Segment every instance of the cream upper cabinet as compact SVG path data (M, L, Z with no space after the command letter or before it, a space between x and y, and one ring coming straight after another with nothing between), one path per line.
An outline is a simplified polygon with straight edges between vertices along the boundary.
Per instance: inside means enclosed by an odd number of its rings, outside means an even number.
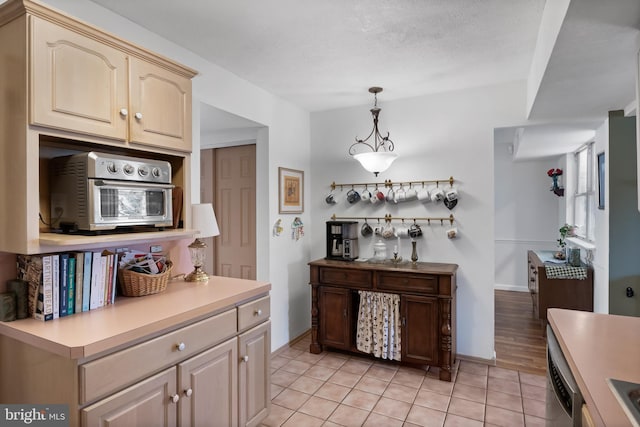
M127 117L120 113L126 111L128 102L127 89L127 58L125 54L111 47L39 18L31 17L31 63L30 120L31 124L69 130L126 141L127 137Z
M130 64L130 140L134 142L184 151L191 151L191 80L177 75L167 70L148 62L131 57Z
M133 55L125 50L115 48L109 43L32 15L30 19L31 41L30 60L32 65L30 76L30 124L69 131L126 142L187 152L191 151L191 73L179 74L161 60Z

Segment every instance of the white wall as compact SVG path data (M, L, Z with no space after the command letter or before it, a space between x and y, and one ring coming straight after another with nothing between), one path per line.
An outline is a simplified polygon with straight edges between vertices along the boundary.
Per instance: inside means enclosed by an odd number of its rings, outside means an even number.
M606 174L605 185L605 210L596 209L595 214L595 238L596 248L593 253L594 283L594 312L603 313L609 313L609 179L608 175L609 169L609 158L608 154L609 136L609 121L608 119L596 130L595 144L594 148L595 154L605 151L605 170Z
M82 20L197 70L200 74L193 79L194 122L193 127L192 187L191 196L194 203L199 201L199 158L200 140L199 103L203 102L210 105L267 126L268 130L258 131L257 144L257 205L258 215L257 232L258 244L257 275L259 280L271 281L272 287L272 349L278 348L310 327L310 303L301 304L301 300L310 300L308 281L309 238L294 242L286 234L278 238L271 237L271 226L279 217L283 217L285 224L291 224L293 215L278 216L278 165L309 172L309 113L245 81L183 48L91 2L72 0L45 0L48 4ZM301 216L303 222L308 223L310 216L308 208ZM305 206L308 206L308 192L306 197ZM306 181L305 190L310 187Z
M556 243L558 236L558 220L560 205L564 203L564 199L555 195L550 189L552 182L546 172L551 168L561 167L559 158L555 157L520 161L515 162L506 144L496 144L494 153L495 189L495 288L505 290L528 291L527 250L552 250L557 248Z
M378 100L381 111L379 125L383 133L390 132L400 158L376 180L348 155L348 149L355 136L362 138L370 132L372 125L370 105L311 114L311 157L313 161L310 206L312 213L312 259L325 257L325 222L335 213L340 216L382 216L386 213L403 217L448 216L450 212L444 205L422 204L416 201L397 206L364 204L348 205L338 189L340 202L334 206L326 205L324 197L333 181L339 183L382 182L386 179L397 181L443 179L453 176L460 191L460 203L452 210L460 233L460 239L448 240L445 233L447 227L436 224L423 227L424 237L418 242L419 261L454 263L459 264L457 299L457 349L459 354L488 359L494 358L494 211L493 140L494 128L524 121L525 82L517 82L502 85L385 102L383 93ZM360 248L362 257L372 256L372 238L361 238ZM404 241L400 256L410 257L410 243Z

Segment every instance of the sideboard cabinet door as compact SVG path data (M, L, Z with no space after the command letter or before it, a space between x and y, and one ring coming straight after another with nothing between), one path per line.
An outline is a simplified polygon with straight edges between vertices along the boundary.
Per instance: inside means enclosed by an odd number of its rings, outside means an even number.
M351 349L351 322L350 297L351 291L345 288L331 287L323 286L319 288L319 340L321 344L340 349L348 350Z
M401 295L402 328L401 355L402 360L407 362L431 365L438 365L438 347L438 299L434 297L428 297L412 295Z

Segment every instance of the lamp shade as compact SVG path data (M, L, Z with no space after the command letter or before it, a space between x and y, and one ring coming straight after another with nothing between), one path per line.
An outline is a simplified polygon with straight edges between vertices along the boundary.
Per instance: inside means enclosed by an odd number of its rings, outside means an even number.
M203 204L196 204L192 205L192 228L199 231L196 235L197 238L203 238L215 236L220 234L215 215L212 204L210 203L205 203Z
M353 156L362 166L366 170L373 173L377 176L378 172L383 172L389 168L389 167L398 156L396 153L390 152L380 151L378 152L370 152L355 154Z

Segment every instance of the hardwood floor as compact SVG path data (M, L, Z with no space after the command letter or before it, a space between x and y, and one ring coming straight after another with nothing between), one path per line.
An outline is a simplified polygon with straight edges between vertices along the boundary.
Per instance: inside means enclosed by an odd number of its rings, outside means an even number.
M531 298L529 292L520 292L495 290L495 338L496 366L538 374L546 374L546 340L540 320L535 318L532 307Z

